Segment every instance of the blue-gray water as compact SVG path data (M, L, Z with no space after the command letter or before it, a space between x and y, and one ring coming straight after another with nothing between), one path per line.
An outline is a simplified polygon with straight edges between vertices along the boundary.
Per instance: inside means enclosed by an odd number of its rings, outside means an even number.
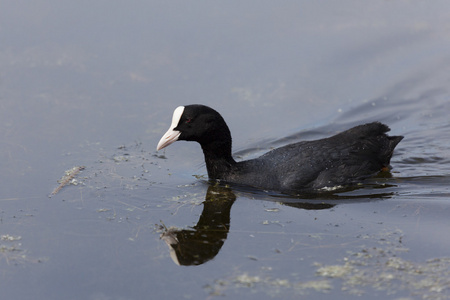
M446 1L328 1L324 2L288 1L165 2L161 1L6 1L0 3L0 291L3 299L267 299L278 297L285 299L356 299L450 299L450 92L450 4ZM201 148L195 143L177 142L158 154L155 150L158 140L167 129L175 106L199 102L213 107L222 113L232 132L234 151L239 160L254 157L276 147L295 141L325 137L358 124L376 120L389 124L393 134L406 136L394 153L391 178L376 178L357 190L316 198L287 198L252 190L208 186ZM66 171L76 166L85 166L73 182L49 197Z

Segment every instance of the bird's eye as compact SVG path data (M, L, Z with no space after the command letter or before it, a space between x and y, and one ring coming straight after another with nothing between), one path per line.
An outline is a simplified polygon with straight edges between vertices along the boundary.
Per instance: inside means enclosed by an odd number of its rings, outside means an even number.
M185 122L187 123L191 123L192 122L192 118L187 118Z

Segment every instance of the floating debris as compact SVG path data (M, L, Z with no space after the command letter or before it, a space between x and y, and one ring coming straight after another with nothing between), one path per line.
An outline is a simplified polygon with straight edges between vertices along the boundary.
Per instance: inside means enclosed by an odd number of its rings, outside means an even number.
M36 263L40 263L45 261L47 259L41 258L33 258L28 255L26 250L22 249L22 242L21 244L22 237L17 235L3 234L0 237L0 264L2 267L4 262L9 265L12 264Z
M229 276L220 278L205 286L205 290L212 296L230 296L234 294L241 296L243 292L238 289L248 288L248 293L262 293L274 298L296 298L292 295L306 296L311 295L315 298L320 298L315 294L340 292L350 296L363 297L373 292L379 293L379 298L399 299L445 300L450 298L450 257L433 258L423 261L416 261L401 257L410 250L404 246L403 233L399 230L394 230L358 236L366 245L360 245L352 250L348 250L345 256L338 259L336 263L326 264L317 262L312 265L315 270L315 278L311 278L309 272L284 274L284 278L279 278L276 271L269 265L253 272L237 270ZM254 260L265 263L270 262L263 257Z
M348 252L349 255L343 259L341 264L323 265L318 263L314 264L317 268L316 273L317 276L328 279L338 279L341 285L341 290L353 295L364 296L370 288L377 291L385 291L388 295L407 293L415 297L428 300L449 299L450 291L450 258L447 257L431 259L424 262L418 262L405 259L399 255L409 250L402 245L402 233L395 231L383 233L379 236L370 236L371 239L378 239L378 246L363 247L358 252Z
M325 279L313 280L301 282L293 281L283 278L274 278L268 274L250 275L246 272L236 275L230 278L215 280L214 284L204 286L209 292L210 296L224 296L226 291L231 291L237 288L248 288L253 290L262 288L263 289L267 289L266 292L273 297L281 297L286 290L294 291L296 294L303 295L308 294L308 291L313 291L323 293L327 293L331 291L333 287L330 281Z
M342 278L342 277L347 275L352 272L354 268L351 266L347 264L348 265L333 265L321 267L317 270L316 274L323 277L332 278Z
M278 212L281 210L278 208L266 208L265 211L268 212Z
M3 235L1 235L0 240L5 241L16 241L21 240L21 236L14 236L7 234Z
M76 166L69 170L65 171L65 175L57 182L61 184L56 188L54 189L50 196L56 195L63 187L69 184L72 184L77 185L79 181L76 181L75 176L81 171L85 169L85 167L83 166Z

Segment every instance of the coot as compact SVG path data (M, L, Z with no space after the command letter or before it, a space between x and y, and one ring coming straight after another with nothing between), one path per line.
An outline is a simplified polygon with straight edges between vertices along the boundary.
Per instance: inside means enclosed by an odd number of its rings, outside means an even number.
M177 107L174 112L171 126L158 143L157 150L163 149L177 140L196 141L201 145L204 155L209 178L244 185L291 194L304 191L317 191L356 184L368 177L388 168L395 147L402 140L404 136L388 136L389 127L379 122L375 122L357 126L328 138L311 141L303 141L291 144L272 150L256 159L237 162L232 158L232 138L228 127L221 115L210 107L197 104Z

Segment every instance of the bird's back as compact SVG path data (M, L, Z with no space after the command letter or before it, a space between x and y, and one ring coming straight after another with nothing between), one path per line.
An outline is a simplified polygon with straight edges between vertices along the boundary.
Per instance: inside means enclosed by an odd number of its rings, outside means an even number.
M292 144L273 150L256 159L242 162L237 164L238 172L233 172L227 180L290 193L291 192L306 190L317 190L323 188L350 185L379 172L384 168L388 167L395 147L402 140L403 136L387 136L386 132L390 131L387 126L378 122L358 126L331 137L313 141L305 141Z

